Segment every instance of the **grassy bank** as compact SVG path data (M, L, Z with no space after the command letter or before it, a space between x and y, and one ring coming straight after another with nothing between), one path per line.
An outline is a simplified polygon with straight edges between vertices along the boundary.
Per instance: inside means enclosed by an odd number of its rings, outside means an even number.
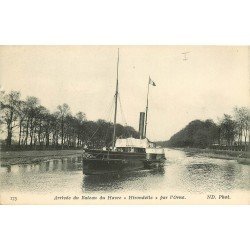
M233 160L237 160L239 163L246 164L250 165L250 152L240 151L219 150L215 149L208 149L190 148L179 148L179 149L184 151L189 155L201 155L206 157L222 159Z
M69 156L75 155L79 155L79 157L82 153L82 150L77 149L75 150L55 150L35 151L36 150L30 151L7 151L1 152L0 159L1 166L5 166L17 164L25 164L36 163L52 159L60 159Z

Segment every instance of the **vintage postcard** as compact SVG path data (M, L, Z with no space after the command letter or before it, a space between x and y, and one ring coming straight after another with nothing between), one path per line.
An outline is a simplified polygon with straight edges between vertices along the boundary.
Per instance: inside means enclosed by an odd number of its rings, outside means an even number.
M0 204L160 204L250 204L250 105L250 47L246 46L0 46L0 99L1 103L0 194Z

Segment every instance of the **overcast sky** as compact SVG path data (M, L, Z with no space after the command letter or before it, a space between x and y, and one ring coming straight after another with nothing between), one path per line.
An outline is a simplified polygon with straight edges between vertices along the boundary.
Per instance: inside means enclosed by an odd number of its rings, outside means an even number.
M206 119L211 118L215 121L225 113L232 113L233 106L249 106L249 89L250 85L249 78L249 55L247 47L194 46L119 46L120 50L119 83L119 90L124 114L128 124L138 129L139 111L145 111L147 87L149 74L157 87L150 86L148 132L149 140L164 140L168 139L191 121L195 119ZM70 106L72 113L84 111L88 120L109 119L108 110L114 95L116 79L117 46L0 46L0 85L5 91L16 90L20 91L23 99L29 96L35 96L39 98L42 105L54 112L59 104L66 103ZM123 123L120 110L118 116L118 122ZM187 62L183 60L183 52L187 52Z

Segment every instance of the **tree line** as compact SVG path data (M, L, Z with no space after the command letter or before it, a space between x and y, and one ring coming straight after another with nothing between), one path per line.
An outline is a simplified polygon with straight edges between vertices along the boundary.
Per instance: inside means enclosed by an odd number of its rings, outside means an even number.
M186 147L209 148L232 149L247 150L248 145L250 140L250 110L245 107L235 107L233 111L233 115L224 114L224 115L216 124L213 120L209 119L204 121L198 120L191 121L187 126L172 136L169 141L162 142L158 143L163 146L178 147Z
M109 147L112 141L113 123L103 120L91 121L86 119L86 114L82 111L77 112L74 116L71 111L69 105L65 103L58 106L56 112L51 112L45 107L41 105L39 99L33 96L29 96L24 100L22 100L20 92L16 91L12 91L8 93L1 91L0 96L1 114L1 133L6 135L6 139L2 143L2 149L6 147L8 149L15 148L19 149L24 148L40 149L41 148L63 148L82 147L84 146L96 148L104 147ZM139 134L133 127L117 124L116 133L117 137L134 136L132 137L138 138Z

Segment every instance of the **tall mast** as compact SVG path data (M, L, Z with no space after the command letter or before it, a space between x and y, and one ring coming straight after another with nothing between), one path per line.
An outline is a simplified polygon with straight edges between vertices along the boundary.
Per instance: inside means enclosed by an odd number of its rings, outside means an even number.
M147 95L146 109L145 120L145 126L144 137L146 138L147 127L147 123L148 111L148 103L149 91L150 77L149 78L148 86Z
M116 126L117 110L117 105L118 89L118 75L119 71L118 73L119 65L119 49L118 47L118 52L117 67L117 76L116 85L115 100L115 106L114 121L113 139L112 148L114 151L116 136Z

